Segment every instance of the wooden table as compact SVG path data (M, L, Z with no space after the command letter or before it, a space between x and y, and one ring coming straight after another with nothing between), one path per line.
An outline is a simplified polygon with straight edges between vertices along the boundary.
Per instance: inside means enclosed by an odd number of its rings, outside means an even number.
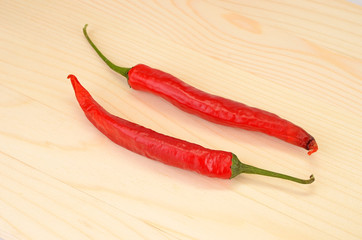
M1 52L0 75L0 240L38 239L269 239L362 239L361 165L362 123L362 7L342 0L274 1L212 1L10 1L1 1L0 14L0 46ZM80 109L67 75L73 72L101 105L114 114L165 134L200 144L206 147L232 151L246 163L303 178L313 173L317 179L311 186L259 176L244 175L231 180L213 179L165 165L130 152L114 144L90 124ZM130 89L125 79L108 68L90 47L81 32L85 22L93 40L106 55L117 64L128 67L143 63L166 71L203 90L273 112L303 127L317 139L320 150L310 157L304 150L263 134L216 125L181 111L159 97Z

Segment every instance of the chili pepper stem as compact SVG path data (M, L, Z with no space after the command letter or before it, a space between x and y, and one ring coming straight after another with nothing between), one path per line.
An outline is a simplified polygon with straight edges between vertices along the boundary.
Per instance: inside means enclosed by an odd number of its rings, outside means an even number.
M96 52L101 58L111 69L120 74L128 79L128 71L132 68L126 68L118 66L114 64L102 54L92 41L89 36L86 29L87 29L88 24L85 24L85 25L83 29L83 33L89 43Z
M261 175L289 180L295 182L302 184L311 184L315 179L313 175L311 175L309 179L302 179L283 174L263 169L259 168L240 162L236 155L233 154L232 161L232 167L231 165L232 172L232 176L229 178L232 178L242 173L253 174Z

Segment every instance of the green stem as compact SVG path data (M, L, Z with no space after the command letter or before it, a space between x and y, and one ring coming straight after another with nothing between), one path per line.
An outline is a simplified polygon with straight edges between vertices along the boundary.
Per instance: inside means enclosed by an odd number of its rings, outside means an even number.
M231 178L232 178L242 173L262 175L272 177L288 180L302 184L308 184L313 183L315 179L313 175L311 175L309 179L302 179L283 174L259 168L249 165L240 162L238 158L233 154L232 160L232 164L231 168L232 170L232 174Z
M83 29L84 36L85 36L89 43L92 47L106 64L113 70L118 73L120 73L120 74L128 79L128 71L132 68L126 68L118 66L114 64L102 54L98 48L97 48L88 35L86 28L87 28L88 24L85 24L84 28Z

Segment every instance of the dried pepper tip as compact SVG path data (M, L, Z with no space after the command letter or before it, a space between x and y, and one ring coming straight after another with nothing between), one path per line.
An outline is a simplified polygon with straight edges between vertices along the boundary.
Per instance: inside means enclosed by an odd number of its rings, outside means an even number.
M92 41L89 36L86 29L87 29L88 24L85 24L84 28L83 29L83 33L89 43L96 52L100 57L111 69L120 74L128 79L128 71L132 68L127 68L118 66L114 64L102 54Z
M230 178L232 178L242 173L253 174L261 175L289 180L295 182L302 184L310 184L315 181L314 175L310 175L309 179L302 179L283 174L259 168L249 165L243 163L238 159L236 155L233 154L232 160L232 164L231 168L232 174Z
M308 143L307 150L309 150L308 153L308 155L310 155L318 150L318 146L315 140L316 139L313 139Z

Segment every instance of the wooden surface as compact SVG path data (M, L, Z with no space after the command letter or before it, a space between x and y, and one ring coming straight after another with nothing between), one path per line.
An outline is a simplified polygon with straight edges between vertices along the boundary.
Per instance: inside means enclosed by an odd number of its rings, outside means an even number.
M362 239L361 171L362 104L362 7L342 0L288 1L284 0L262 1L234 0L214 1L4 1L0 5L0 122L0 240L38 239L315 239ZM213 148L232 151L246 163L304 178L313 172L317 181L311 185L302 185L260 176L244 175L231 180L212 179L146 159L113 144L90 124L78 106L70 82L65 77L73 72L101 105L114 114L163 133ZM303 127L317 139L321 150L309 157L304 150L265 135L216 125L181 111L158 97L130 89L124 78L111 71L88 45L81 31L85 23L89 24L89 34L105 55L118 64L128 67L142 63L164 70L203 90L273 112Z

